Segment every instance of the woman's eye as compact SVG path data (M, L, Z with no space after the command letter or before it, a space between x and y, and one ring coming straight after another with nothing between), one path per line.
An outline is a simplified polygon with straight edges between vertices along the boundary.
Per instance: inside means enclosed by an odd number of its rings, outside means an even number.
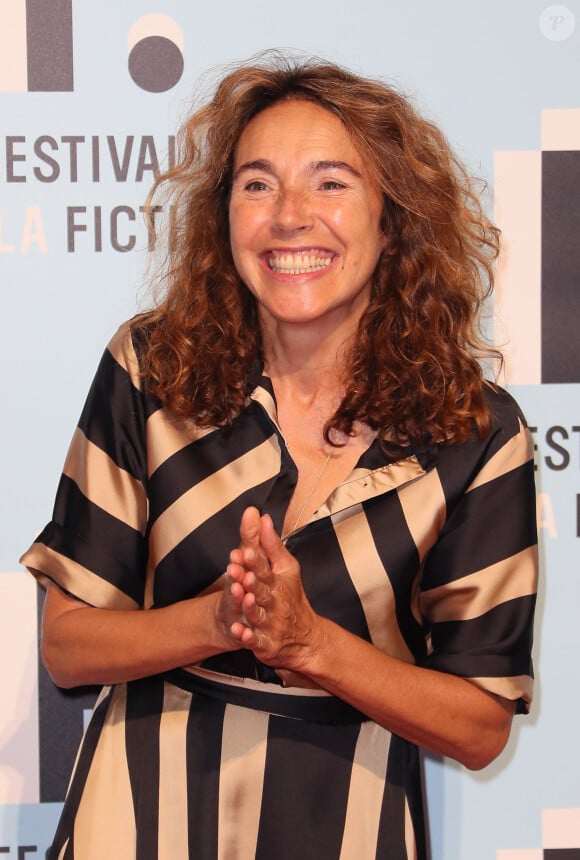
M250 182L245 185L245 190L247 191L254 192L265 191L268 187L266 183L258 180L253 180L255 181Z
M321 188L324 190L340 190L345 188L344 184L335 180L327 180L322 183Z

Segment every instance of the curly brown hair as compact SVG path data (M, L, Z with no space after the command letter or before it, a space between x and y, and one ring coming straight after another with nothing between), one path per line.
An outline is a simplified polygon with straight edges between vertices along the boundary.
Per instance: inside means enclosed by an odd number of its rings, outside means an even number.
M226 74L211 99L189 117L179 133L177 163L156 181L149 203L165 188L174 214L166 268L167 290L155 309L133 322L145 344L141 364L148 387L178 419L191 418L202 426L227 426L247 403L251 365L263 356L256 302L234 268L229 241L228 210L234 152L242 131L257 113L284 99L302 99L316 103L340 117L384 198L382 225L387 241L373 277L371 298L347 357L343 400L327 427L351 434L355 420L365 422L385 440L403 445L465 441L476 426L483 436L490 423L480 359L502 360L482 335L479 322L483 303L493 288L493 263L498 253L499 231L483 213L476 187L436 126L419 115L406 97L381 81L366 79L334 65L313 60L301 61L271 53Z

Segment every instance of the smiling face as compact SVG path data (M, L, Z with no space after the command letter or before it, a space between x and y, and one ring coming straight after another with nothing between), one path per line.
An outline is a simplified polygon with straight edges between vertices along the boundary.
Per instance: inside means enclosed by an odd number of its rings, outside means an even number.
M384 236L380 228L382 197L370 178L346 128L336 116L318 105L307 101L293 100L277 103L254 117L243 131L235 152L229 213L231 245L235 266L244 283L257 299L262 326L266 329L284 324L309 325L316 323L321 335L324 328L339 329L346 334L353 333L369 301L372 276L384 245Z

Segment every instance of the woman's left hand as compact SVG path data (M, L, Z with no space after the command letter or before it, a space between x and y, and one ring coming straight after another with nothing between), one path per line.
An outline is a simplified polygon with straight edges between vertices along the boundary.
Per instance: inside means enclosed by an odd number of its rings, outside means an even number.
M232 598L243 612L243 620L231 623L230 632L242 647L251 649L259 660L275 668L283 681L292 686L316 686L352 705L389 731L436 753L452 757L473 769L479 769L495 758L507 742L515 704L479 688L468 679L421 667L391 656L367 641L314 612L303 590L299 564L281 542L269 516L261 517L255 508L247 508L242 517L240 547L232 551L228 568Z
M243 647L251 650L260 661L281 670L280 674L284 678L284 670L301 673L316 650L319 633L317 623L318 617L310 605L303 588L299 564L282 543L269 516L261 516L256 508L249 508L243 513L240 529L241 542L239 547L231 552L227 571L232 581L231 587L233 598L240 602L245 621L232 623L231 632Z

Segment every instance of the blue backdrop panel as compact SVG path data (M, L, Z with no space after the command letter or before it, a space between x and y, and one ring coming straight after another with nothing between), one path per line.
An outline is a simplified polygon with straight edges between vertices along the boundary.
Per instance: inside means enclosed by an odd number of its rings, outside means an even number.
M494 161L509 156L542 168L534 177L540 247L506 229L507 258L502 290L517 311L506 320L505 335L517 343L523 326L523 359L538 360L537 384L526 384L517 370L511 388L526 412L536 440L542 575L535 653L538 681L532 715L518 719L507 749L487 771L472 775L453 763L427 757L426 766L434 860L527 860L580 855L580 757L577 738L580 579L578 575L580 527L580 406L578 214L580 199L580 3L552 4L535 0L409 0L405 3L334 0L295 0L291 7L254 0L216 0L211 5L173 0L144 5L140 0L91 4L61 0L12 0L0 3L0 266L3 297L2 382L4 417L1 426L0 650L7 705L0 715L0 854L15 858L43 857L54 827L69 768L94 691L58 694L37 662L37 593L18 572L17 558L49 517L62 462L100 353L116 326L146 303L147 238L142 212L155 171L173 158L175 130L188 109L195 82L206 69L245 58L264 48L290 46L396 82L445 130L460 156L494 188ZM530 210L516 185L500 202L508 225L531 219ZM538 257L536 289L513 262ZM547 144L542 116L547 111L555 131ZM538 303L538 330L532 328L532 304Z

